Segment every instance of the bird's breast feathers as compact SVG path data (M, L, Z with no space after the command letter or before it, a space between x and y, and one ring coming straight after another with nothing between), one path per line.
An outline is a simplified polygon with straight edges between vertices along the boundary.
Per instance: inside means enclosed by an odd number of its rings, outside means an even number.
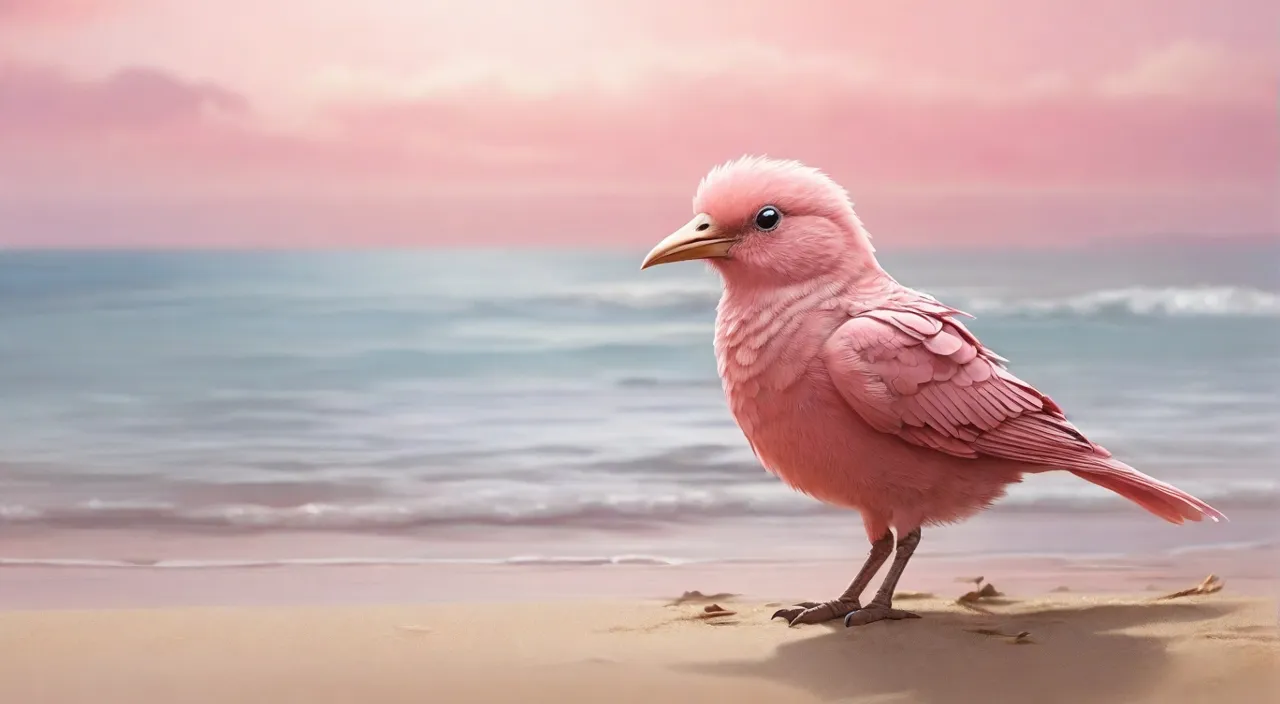
M717 320L715 347L719 375L732 413L749 438L761 423L796 409L796 403L806 392L806 380L812 377L826 340L850 317L849 311L833 297L806 300L802 297L788 305L748 307L721 307Z

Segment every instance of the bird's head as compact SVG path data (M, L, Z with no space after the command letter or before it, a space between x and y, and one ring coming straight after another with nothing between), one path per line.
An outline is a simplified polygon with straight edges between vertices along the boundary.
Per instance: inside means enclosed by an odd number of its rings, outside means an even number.
M695 217L661 242L645 257L641 269L661 264L698 259L707 260L728 282L744 284L784 285L803 282L844 268L853 273L877 268L869 237L855 214L846 191L821 171L792 161L755 157L745 157L713 168L702 181L693 202Z

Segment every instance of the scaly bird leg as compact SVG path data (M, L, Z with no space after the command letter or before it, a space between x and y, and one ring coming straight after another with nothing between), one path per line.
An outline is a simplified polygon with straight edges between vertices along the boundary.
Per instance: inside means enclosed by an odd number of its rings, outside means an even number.
M887 532L874 542L866 560L857 575L846 590L836 600L823 603L807 602L797 604L795 608L779 609L771 618L783 618L792 626L803 624L814 624L837 619L861 608L860 597L877 571L881 568L893 549L894 539L891 532Z
M892 598L901 575L914 552L921 538L921 530L917 528L898 539L895 558L872 602L865 607L847 614L844 619L846 627L867 624L883 620L896 620L914 618L920 618L917 614L892 608Z

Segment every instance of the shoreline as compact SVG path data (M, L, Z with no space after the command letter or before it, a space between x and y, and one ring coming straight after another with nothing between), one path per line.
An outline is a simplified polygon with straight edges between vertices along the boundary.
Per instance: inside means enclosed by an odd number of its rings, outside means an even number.
M74 560L131 563L320 560L450 562L504 562L528 557L608 559L617 556L651 556L662 562L685 562L841 559L868 547L857 512L837 511L805 516L712 516L699 520L623 525L563 525L558 523L494 525L460 523L416 530L390 525L378 529L348 530L310 526L191 530L160 526L106 527L91 525L55 528L5 521L0 505L0 561ZM1223 551L1280 548L1280 525L1272 508L1233 511L1225 523L1203 522L1172 526L1130 505L1122 511L1064 513L1009 511L997 506L955 525L929 527L917 555L935 557L999 556L1004 557L1137 558Z
M746 598L772 599L789 594L817 600L840 593L864 557L860 553L845 559L815 559L701 562L668 565L555 562L506 564L451 562L415 564L296 564L268 566L174 567L100 567L80 565L0 565L0 611L62 609L122 609L144 607L282 606L505 602L511 600L549 602L578 599L660 599L690 591L739 594ZM1153 594L1189 587L1213 573L1225 581L1227 593L1239 596L1280 598L1280 548L1216 551L1140 557L918 556L904 573L901 590L942 595L963 593L959 580L982 576L1006 593L1029 597L1056 593Z

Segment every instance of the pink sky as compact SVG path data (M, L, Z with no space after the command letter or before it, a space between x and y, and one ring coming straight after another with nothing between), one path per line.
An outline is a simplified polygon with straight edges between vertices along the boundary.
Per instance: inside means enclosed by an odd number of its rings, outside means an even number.
M1154 234L1270 234L1276 232L1278 43L1279 11L1274 0L934 0L930 1L518 0L0 0L0 245L225 245L584 244L637 247L650 244L687 218L696 181L712 164L749 152L801 159L828 171L852 191L862 216L882 247L974 243L1063 244L1098 238Z

